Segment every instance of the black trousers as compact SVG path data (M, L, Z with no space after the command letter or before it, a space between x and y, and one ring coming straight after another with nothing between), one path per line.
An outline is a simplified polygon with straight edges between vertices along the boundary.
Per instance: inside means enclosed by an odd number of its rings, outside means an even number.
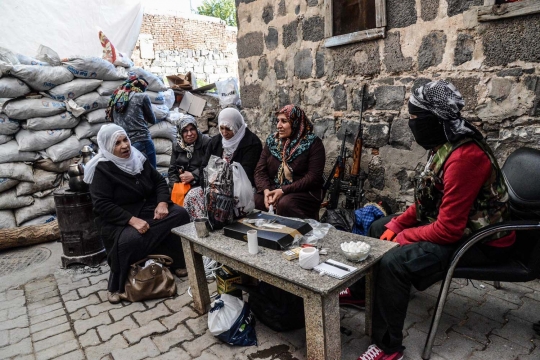
M453 254L459 245L441 245L423 241L416 243L399 247L393 249L383 256L375 281L375 297L373 313L373 342L387 354L405 350L402 344L403 337L402 332L409 302L411 285L416 287L422 280L425 286L425 279L438 272L443 272L448 266ZM470 249L459 263L463 265L477 265L495 263L507 257L511 250L507 248L497 248L485 245L479 245ZM384 225L390 221L393 216L387 216L374 222L369 230L369 236L379 238L386 229ZM362 297L366 282L363 279L351 286L352 295L356 297Z

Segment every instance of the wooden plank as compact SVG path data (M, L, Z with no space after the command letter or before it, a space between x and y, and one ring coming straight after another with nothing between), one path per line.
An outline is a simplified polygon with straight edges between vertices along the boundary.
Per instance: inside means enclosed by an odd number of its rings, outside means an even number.
M60 238L60 232L57 219L52 222L40 225L26 226L8 229L0 229L0 250L23 246L27 246L47 242L56 240Z
M540 13L540 1L536 0L523 0L523 1L511 3L507 3L499 5L487 6L480 7L478 10L478 21L489 21L501 19L532 14Z
M325 28L324 30L325 34L325 38L331 38L333 35L333 0L326 0L324 1L325 13Z
M326 39L324 46L328 48L328 47L332 47L342 45L353 43L361 41L367 41L382 38L384 38L385 34L385 27L378 28L370 29L347 34L336 36L331 37Z
M385 27L387 25L386 18L386 0L375 0L376 14L376 24L377 28L381 27Z

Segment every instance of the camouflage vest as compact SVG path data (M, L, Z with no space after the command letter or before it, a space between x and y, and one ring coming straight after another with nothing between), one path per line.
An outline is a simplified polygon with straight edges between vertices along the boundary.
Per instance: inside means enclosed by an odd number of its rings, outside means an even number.
M492 167L491 175L482 186L470 210L466 227L464 233L464 237L485 226L508 220L510 216L508 202L509 198L506 185L500 169L496 160L488 145L483 141L466 138L453 144L446 142L430 159L424 170L416 176L415 192L416 214L418 221L425 224L434 222L437 218L443 195L441 191L437 189L435 185L443 183L440 174L445 162L453 151L463 144L473 141L484 151L490 160ZM491 235L490 240L501 238L509 234L507 231Z

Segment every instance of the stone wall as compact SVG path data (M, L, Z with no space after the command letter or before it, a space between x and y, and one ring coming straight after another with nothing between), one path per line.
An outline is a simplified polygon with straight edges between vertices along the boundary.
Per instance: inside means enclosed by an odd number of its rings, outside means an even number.
M324 0L271 1L267 0L238 0L237 4L239 25L238 42L239 68L242 98L246 120L263 140L271 130L271 116L282 104L293 103L300 105L314 122L316 133L323 139L327 154L327 171L331 167L338 153L344 130L349 129L356 133L358 129L361 85L368 83L367 109L364 114L364 147L361 167L369 174L365 186L368 200L386 198L396 211L413 202L412 182L415 166L426 161L426 152L414 142L408 126L407 100L412 89L432 79L448 79L461 91L467 103L463 115L483 131L501 164L511 151L521 146L540 147L540 14L479 23L477 19L476 7L483 4L483 0L387 0L387 33L386 38L330 48L324 48ZM351 148L354 140L351 135L347 145Z
M238 77L238 60L236 48L236 40L237 32L236 28L228 26L221 20L205 16L193 15L180 15L144 14L140 34L132 57L136 65L143 67L160 76L178 74L184 74L190 71L196 75L197 79L201 79L208 83L229 77Z

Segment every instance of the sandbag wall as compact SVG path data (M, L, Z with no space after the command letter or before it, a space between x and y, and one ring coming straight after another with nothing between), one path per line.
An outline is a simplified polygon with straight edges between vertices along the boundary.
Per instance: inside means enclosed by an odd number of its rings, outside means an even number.
M67 185L69 165L80 161L79 152L83 146L92 144L97 151L96 134L106 122L105 111L112 93L127 78L129 70L145 77L149 84L148 90L156 116L160 120L165 120L174 102L174 94L160 79L143 69L117 67L103 59L74 57L58 63L39 60L0 49L0 230L31 225L44 224L55 219L55 206L52 193L59 187ZM160 166L164 167L167 160L164 156L170 156L172 142L176 133L173 125L165 121L151 127L152 136L156 138Z

